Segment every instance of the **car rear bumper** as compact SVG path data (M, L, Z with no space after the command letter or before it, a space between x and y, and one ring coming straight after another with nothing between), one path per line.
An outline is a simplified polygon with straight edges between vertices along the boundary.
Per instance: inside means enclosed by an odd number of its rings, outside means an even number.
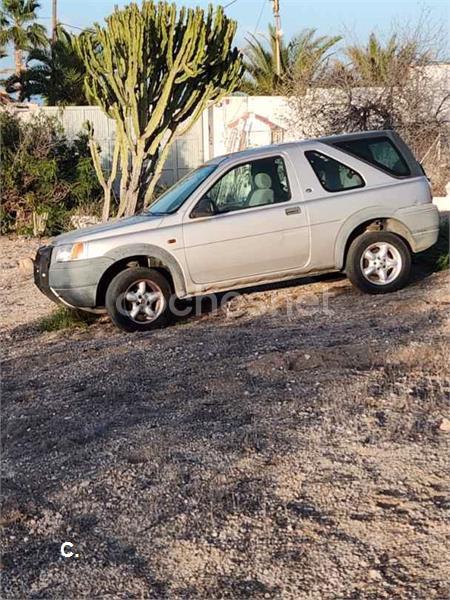
M417 253L427 249L436 243L439 233L439 212L436 206L432 204L425 204L398 210L396 214L401 222L405 224L411 234L411 244L413 252Z

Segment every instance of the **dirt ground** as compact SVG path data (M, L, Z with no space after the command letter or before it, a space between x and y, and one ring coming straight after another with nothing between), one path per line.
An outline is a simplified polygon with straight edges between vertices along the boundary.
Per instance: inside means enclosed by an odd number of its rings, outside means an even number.
M123 334L103 319L86 329L41 333L37 321L54 307L17 268L18 259L35 251L38 242L2 240L1 245L0 316L2 320L2 431L3 485L2 536L3 598L283 598L308 600L347 599L443 599L449 597L448 483L449 399L448 342L449 278L447 272L419 278L403 291L384 297L363 296L344 279L334 277L249 292L221 311L184 319L165 329L147 334ZM73 542L73 556L65 559L60 552L62 542Z

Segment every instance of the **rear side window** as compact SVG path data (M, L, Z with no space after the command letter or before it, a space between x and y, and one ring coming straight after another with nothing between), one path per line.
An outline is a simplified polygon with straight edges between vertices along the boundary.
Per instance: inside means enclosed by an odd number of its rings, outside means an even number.
M384 136L337 142L335 146L387 172L392 175L400 177L410 175L410 170L405 160L390 139Z
M330 192L338 192L362 187L365 185L361 175L349 167L330 157L316 151L306 151L305 155L310 164L324 189Z

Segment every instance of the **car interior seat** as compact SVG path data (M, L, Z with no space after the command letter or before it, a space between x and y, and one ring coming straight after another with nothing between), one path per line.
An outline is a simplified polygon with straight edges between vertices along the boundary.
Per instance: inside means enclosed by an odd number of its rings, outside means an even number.
M252 193L248 202L248 206L255 206L269 204L274 203L274 192L272 188L272 178L266 173L258 173L254 178L254 190Z

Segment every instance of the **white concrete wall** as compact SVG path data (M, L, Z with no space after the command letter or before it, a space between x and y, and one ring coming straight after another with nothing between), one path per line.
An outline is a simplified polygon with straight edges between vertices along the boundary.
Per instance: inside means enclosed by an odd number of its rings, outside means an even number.
M433 202L438 208L440 212L450 212L450 182L446 185L446 189L447 195L444 197L435 197L433 198Z
M100 146L102 160L105 165L109 164L112 158L115 136L115 124L113 120L108 118L99 107L82 106L61 108L55 107L36 107L32 110L18 113L21 119L28 120L34 115L40 112L47 115L56 117L61 123L68 139L74 139L83 129L86 122L91 122L94 128L95 138ZM161 183L165 185L171 185L205 160L204 152L203 129L205 123L204 119L200 119L187 134L177 139L172 147L165 165L161 179Z

